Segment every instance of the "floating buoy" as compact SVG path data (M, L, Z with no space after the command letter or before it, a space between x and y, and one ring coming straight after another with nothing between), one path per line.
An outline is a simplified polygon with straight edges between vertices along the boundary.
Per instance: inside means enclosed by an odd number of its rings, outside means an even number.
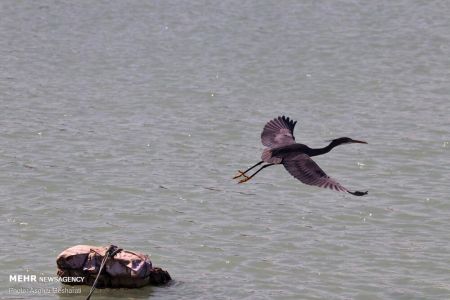
M153 266L148 255L136 252L121 249L116 246L102 247L83 245L79 245L68 248L59 254L56 261L58 269L56 274L65 280L60 281L69 284L81 284L93 286L92 292L96 288L137 288L149 285L160 285L169 282L171 278L168 272L159 268ZM71 280L71 278L77 278L77 280Z

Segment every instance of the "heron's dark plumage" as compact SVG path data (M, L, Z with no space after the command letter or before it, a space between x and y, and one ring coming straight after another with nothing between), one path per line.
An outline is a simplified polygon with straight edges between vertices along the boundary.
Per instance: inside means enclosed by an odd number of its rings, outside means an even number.
M362 141L354 140L350 138L344 137L332 140L330 144L323 148L314 149L302 144L296 143L293 133L297 121L292 120L285 116L281 116L270 121L265 125L261 135L261 141L264 146L268 147L263 152L260 162L243 172L239 171L241 173L234 178L245 177L239 183L246 182L263 169L269 166L282 163L288 172L297 179L306 184L320 187L333 189L337 191L344 191L357 196L362 196L368 192L350 191L344 187L335 180L329 177L310 157L313 156L324 154L330 151L335 147L342 144L351 143L367 143ZM263 163L267 163L250 176L244 175L250 170Z
M347 191L347 189L345 188L336 181L328 176L308 155L304 154L299 154L293 158L283 160L282 163L286 169L291 175L305 184L312 185L320 187L333 189L337 191Z
M294 128L297 122L289 119L288 117L282 116L270 121L266 124L261 134L261 140L263 145L270 148L282 146L291 144L295 143L295 139L293 135Z

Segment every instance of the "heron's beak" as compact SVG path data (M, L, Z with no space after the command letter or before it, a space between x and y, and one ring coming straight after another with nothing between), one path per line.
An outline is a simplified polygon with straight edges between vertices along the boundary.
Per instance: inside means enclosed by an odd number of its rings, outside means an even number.
M367 144L367 142L358 140L352 140L352 143L358 143Z

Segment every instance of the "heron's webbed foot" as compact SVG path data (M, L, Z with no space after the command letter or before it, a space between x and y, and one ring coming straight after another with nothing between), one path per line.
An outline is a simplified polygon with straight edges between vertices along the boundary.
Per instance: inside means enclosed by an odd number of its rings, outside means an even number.
M245 178L248 178L248 176L244 174L246 173L242 172L244 171L238 170L238 175L234 176L233 179L237 179L242 176Z
M251 176L242 175L246 178L241 179L238 183L239 184L244 183L251 179L253 177Z

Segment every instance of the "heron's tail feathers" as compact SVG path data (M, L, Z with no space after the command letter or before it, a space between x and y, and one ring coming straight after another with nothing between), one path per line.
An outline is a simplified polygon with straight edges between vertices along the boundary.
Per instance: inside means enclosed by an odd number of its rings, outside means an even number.
M261 159L262 160L266 162L270 162L269 161L272 156L272 152L270 148L266 148L266 150L265 148L262 154Z
M282 159L278 157L273 157L272 154L272 149L270 148L265 148L263 152L261 158L262 161L269 163L277 164L281 163Z

